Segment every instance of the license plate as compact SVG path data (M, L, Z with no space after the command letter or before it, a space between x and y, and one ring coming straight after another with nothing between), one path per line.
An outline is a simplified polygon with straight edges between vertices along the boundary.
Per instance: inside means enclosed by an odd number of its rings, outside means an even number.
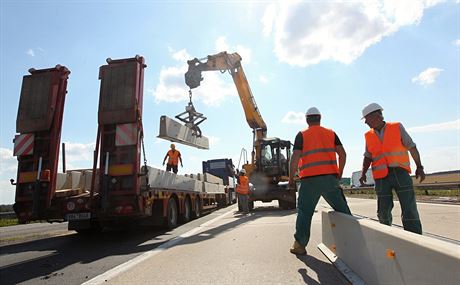
M79 220L86 220L91 218L91 213L87 212L89 213L75 213L67 214L66 217L68 221Z

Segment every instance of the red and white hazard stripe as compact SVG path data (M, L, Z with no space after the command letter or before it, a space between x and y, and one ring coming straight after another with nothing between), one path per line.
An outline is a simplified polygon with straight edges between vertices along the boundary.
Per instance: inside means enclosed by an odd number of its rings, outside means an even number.
M131 145L135 145L137 142L137 125L136 123L132 123L130 124L118 124L116 128L116 138L115 145L118 146Z
M34 134L21 134L19 135L15 135L14 144L14 156L31 155L33 154L34 138Z

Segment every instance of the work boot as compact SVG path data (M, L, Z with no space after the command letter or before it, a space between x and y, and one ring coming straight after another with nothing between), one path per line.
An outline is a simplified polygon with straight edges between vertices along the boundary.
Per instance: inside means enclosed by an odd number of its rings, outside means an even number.
M290 250L291 253L298 255L304 255L306 254L306 250L304 246L303 246L296 240L295 240L293 245Z

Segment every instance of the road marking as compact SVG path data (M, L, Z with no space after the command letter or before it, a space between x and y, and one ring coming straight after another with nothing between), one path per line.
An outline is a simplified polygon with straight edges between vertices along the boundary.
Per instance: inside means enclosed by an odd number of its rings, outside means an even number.
M223 218L234 211L232 206L231 209L217 217L206 222L185 233L178 236L166 242L152 250L146 252L124 263L117 266L110 270L105 272L82 284L83 285L91 285L102 284L122 273L127 271L138 264L158 254L175 245L181 241L195 234L203 228L208 226L217 221Z

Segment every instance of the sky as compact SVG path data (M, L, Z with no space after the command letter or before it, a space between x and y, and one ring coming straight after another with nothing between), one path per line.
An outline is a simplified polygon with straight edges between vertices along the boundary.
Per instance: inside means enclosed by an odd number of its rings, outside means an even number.
M162 168L162 160L171 142L158 138L160 116L165 115L172 118L185 110L188 100L188 88L184 83L187 61L223 51L238 52L242 57L242 64L260 112L268 127L268 136L293 141L297 133L307 127L304 115L308 107L316 106L322 114L322 125L335 131L342 142L347 153L346 176L361 168L364 149L364 133L369 129L361 119L361 109L373 101L383 106L385 120L401 122L408 131L420 151L422 163L427 173L460 169L460 1L419 0L291 1L113 1L1 0L0 9L0 204L14 203L14 189L8 179L16 179L17 160L12 154L16 119L22 80L30 68L42 69L61 64L70 69L61 139L66 145L66 169L92 168L92 154L96 141L99 86L98 71L108 57L115 59L144 55L147 66L145 70L143 120L147 161L150 166ZM195 109L208 118L200 126L204 135L210 139L210 150L202 150L183 145L176 145L182 154L184 167L179 169L179 174L201 172L204 159L231 158L238 167L243 147L250 154L253 134L246 122L242 106L230 75L216 71L203 73L204 80L199 88L192 90Z

